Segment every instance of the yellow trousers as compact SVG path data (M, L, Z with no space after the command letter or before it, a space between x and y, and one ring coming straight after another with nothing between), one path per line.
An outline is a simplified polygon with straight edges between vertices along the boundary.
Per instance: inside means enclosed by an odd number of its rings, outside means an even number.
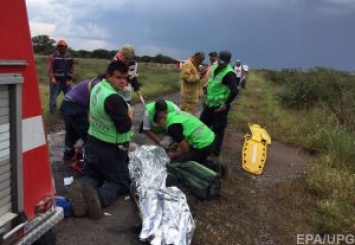
M193 103L181 102L180 107L182 111L184 111L188 112L193 115L195 115L197 107L197 103Z

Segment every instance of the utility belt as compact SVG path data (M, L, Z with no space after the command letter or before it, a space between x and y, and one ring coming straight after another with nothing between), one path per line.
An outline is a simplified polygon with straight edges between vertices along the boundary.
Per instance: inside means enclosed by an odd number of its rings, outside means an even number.
M213 111L219 108L221 105L217 106L211 107L206 104L205 103L204 108L207 109L209 111Z
M207 105L207 103L204 104L204 109L208 110L209 111L213 111L220 108L221 105L225 105L228 107L226 108L229 112L230 106L231 108L230 104L225 104L227 103L224 102L220 103L220 104L216 106L212 106L212 107Z
M129 147L129 142L117 143L113 143L105 142L96 138L96 137L89 135L88 136L89 141L94 142L96 144L106 147L117 148L124 151L128 151Z
M67 80L71 80L72 78L72 76L56 76L55 74L54 78L55 76L56 81L63 82L61 83L66 83Z

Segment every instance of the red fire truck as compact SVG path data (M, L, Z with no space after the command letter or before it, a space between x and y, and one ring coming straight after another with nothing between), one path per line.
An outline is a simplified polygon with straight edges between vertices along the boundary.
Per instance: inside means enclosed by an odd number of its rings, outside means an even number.
M10 0L0 6L0 27L1 32L0 45L0 244L31 244L37 240L63 218L63 209L55 206L54 197L54 183L52 175L48 148L45 135L37 77L27 14L25 0Z

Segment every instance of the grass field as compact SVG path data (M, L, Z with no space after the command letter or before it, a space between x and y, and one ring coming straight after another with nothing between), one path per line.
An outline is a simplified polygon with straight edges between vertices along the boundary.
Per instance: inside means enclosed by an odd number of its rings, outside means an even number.
M179 90L179 72L174 65L156 64L139 64L138 68L139 74L138 78L144 98L153 98L158 95L170 93ZM84 79L94 77L105 72L105 70L109 61L100 59L75 59L75 70L74 83L78 83ZM45 121L48 122L49 118L49 90L48 79L46 73L46 57L42 56L36 56L36 64L39 82L41 100L43 113L45 116ZM58 106L62 102L63 97L62 92L58 98ZM139 100L134 93L133 98L133 103Z

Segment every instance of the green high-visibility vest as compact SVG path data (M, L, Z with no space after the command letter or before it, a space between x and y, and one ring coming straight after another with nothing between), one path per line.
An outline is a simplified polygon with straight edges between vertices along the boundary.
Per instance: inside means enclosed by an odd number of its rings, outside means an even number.
M156 112L155 109L155 103L157 102L152 102L146 105L146 109L148 113L148 116L149 122L151 126L151 130L156 133L161 133L165 132L164 128L160 127L155 123L154 122L154 116ZM167 100L164 101L167 103L167 113L178 111L180 111L178 107L171 101Z
M106 98L113 94L117 94L117 92L107 80L103 78L102 82L99 83L92 89L90 97L90 115L89 119L90 125L88 134L100 140L105 142L118 144L121 143L128 142L131 138L133 134L133 130L123 133L119 133L116 128L110 116L106 112L104 108L104 103Z
M225 103L231 92L229 87L225 85L222 84L222 80L227 73L232 71L233 73L233 68L229 65L228 65L216 75L214 75L216 69L217 69L218 65L216 64L211 70L208 80L207 94L206 99L206 105L209 107L218 107L223 104Z
M182 124L183 128L183 137L187 142L189 146L194 148L199 149L203 148L212 144L215 138L215 135L212 130L208 127L196 117L186 112L182 111L180 112L173 112L169 113L167 117L166 128L167 128L173 124L177 123Z

